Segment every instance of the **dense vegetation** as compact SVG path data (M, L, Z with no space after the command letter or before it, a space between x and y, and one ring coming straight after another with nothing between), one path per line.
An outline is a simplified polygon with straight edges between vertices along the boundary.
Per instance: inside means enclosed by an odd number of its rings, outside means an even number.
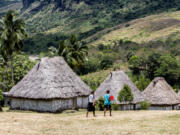
M70 1L66 2L64 8L58 7L56 5L46 3L40 2L33 3L31 10L27 9L25 14L23 14L27 24L28 31L32 34L30 39L26 41L24 51L28 52L33 54L48 51L49 46L53 46L58 47L59 40L67 38L69 34L73 33L79 35L79 40L84 39L100 31L134 19L145 16L151 14L157 13L169 10L176 10L180 8L180 4L179 0L168 1L166 0L112 0L110 1L106 0L90 1L86 0L77 2L79 3ZM96 36L93 40L97 38Z
M6 15L0 20L0 81L1 87L0 85L0 90L7 91L24 77L28 71L32 68L33 64L34 63L30 61L28 56L23 55L19 55L23 47L23 41L27 36L24 20L17 18L16 13L13 11L8 11Z
M164 55L157 53L153 53L147 57L139 57L135 55L130 58L129 63L129 65L130 69L134 72L132 73L137 75L141 74L144 74L145 76L146 77L152 80L153 79L160 76L165 78L168 83L169 83L177 89L180 87L180 64L173 55L169 55L169 54ZM141 83L142 85L142 80Z
M0 80L1 84L0 89L4 91L9 91L9 89L20 81L27 73L28 72L30 71L35 64L35 62L32 62L27 55L23 54L20 54L12 56L14 57L14 64L13 62L14 70L14 85L12 82L11 73L11 69L6 67L3 62L2 57L0 57ZM9 65L10 65L9 61L8 64Z

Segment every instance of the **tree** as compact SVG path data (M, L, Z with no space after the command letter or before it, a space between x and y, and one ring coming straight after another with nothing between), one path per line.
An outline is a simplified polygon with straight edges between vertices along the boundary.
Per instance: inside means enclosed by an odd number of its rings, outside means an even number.
M146 60L144 58L134 55L129 59L128 64L129 62L129 67L133 72L133 74L140 74L140 72L146 70Z
M136 78L135 76L136 80L134 81L139 90L142 91L148 86L151 81L150 80L150 79L145 77L145 75L141 74L142 75L138 75Z
M101 69L105 69L109 68L113 65L113 61L112 57L108 56L104 56L101 62L100 63L100 67Z
M87 59L88 52L88 48L86 44L83 44L78 41L76 36L75 35L71 35L71 37L66 41L60 41L58 52L59 55L64 57L66 61L70 66L72 69L77 70L77 68L79 68Z
M4 76L3 77L4 71L6 69L5 65L4 67L2 61L0 61L0 89L2 89L4 91L8 91L10 89L22 79L32 68L35 64L35 62L31 61L27 55L23 54L19 54L17 55L13 55L14 63L14 85L11 81L11 70L9 69L6 70L6 75ZM8 65L10 62L9 60Z
M160 54L156 52L157 53L153 53L150 55L149 56L147 60L147 71L148 75L151 80L154 79L156 70L160 67L160 60L161 54Z
M130 87L128 85L124 85L124 86L120 91L117 98L119 100L117 101L124 102L129 102L133 101L134 97Z
M13 59L13 55L14 53L18 53L22 49L23 45L23 41L27 36L27 34L25 28L25 24L23 20L17 18L17 14L13 11L8 11L6 15L0 21L0 28L1 46L0 45L1 54L2 56L5 61L6 64L9 59L10 59L11 63L11 74L13 84L14 82L14 76Z
M48 48L48 55L49 57L53 57L58 55L58 51L55 47L51 46Z
M59 42L58 55L61 56L65 57L65 55L67 51L67 47L65 43L65 40L62 40Z
M178 80L180 77L180 66L177 61L175 57L172 56L167 54L168 55L161 56L159 59L159 67L154 71L154 75L156 76L160 76L164 77L167 81L169 83L172 85L178 84L176 85L180 84L180 82L178 82Z

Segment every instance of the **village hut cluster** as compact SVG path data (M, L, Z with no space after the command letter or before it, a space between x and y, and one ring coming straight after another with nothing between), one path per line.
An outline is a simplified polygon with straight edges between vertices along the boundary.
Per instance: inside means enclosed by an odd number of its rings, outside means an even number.
M44 58L37 64L34 67L21 81L8 92L4 93L5 99L10 99L10 105L11 109L26 110L30 110L44 112L59 112L67 109L71 109L86 108L88 104L88 97L92 91L72 70L65 61L62 57L56 57L52 58ZM180 104L180 91L179 96L175 93L171 86L166 82L164 78L159 77L154 79L145 90L141 92L123 71L112 71L109 75L96 91L95 93L95 97L97 100L105 94L106 90L110 90L112 95L115 97L114 104L118 104L120 110L140 110L140 102L146 101L151 103L151 107L148 109L155 110L171 110L178 109L178 105ZM117 96L124 86L124 85L128 85L132 91L133 97L133 101L129 102L120 102L117 100Z

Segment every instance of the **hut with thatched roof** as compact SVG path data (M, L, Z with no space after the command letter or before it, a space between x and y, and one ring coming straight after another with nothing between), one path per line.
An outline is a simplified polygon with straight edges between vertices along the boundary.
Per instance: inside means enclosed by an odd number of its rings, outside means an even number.
M178 96L180 99L180 90L178 90ZM179 111L180 109L180 104L178 105L179 107Z
M145 99L151 103L151 105L150 109L153 110L171 110L178 109L178 104L180 104L180 99L171 86L167 83L165 79L161 77L158 77L154 79L143 92Z
M180 97L180 89L178 92L178 96Z
M95 98L98 99L101 97L103 97L107 90L110 90L110 94L114 96L115 100L112 102L115 104L119 104L119 109L122 110L135 110L140 109L140 102L144 101L144 98L140 91L138 89L125 73L122 71L113 71L115 72L111 72L110 74L105 80L99 87L96 91L95 94ZM117 99L119 92L121 91L124 86L124 85L128 85L131 89L133 95L133 99L134 98L132 102L119 102Z
M91 92L91 89L77 76L67 64L62 57L46 58L48 57L41 59L41 61L33 67L33 69L15 86L5 95L11 99L11 109L30 110L38 111L43 112L57 112L68 109L81 108L86 108L88 103L88 96Z

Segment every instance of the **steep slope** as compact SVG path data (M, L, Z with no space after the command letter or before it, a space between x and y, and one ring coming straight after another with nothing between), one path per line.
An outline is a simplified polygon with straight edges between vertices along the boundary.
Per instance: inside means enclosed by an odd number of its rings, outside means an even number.
M30 3L24 3L24 11L21 16L24 17L26 21L28 30L31 35L33 35L27 42L24 50L33 53L38 53L42 51L46 51L49 46L57 46L59 39L65 39L70 33L78 34L80 39L84 39L98 32L107 28L113 27L125 22L142 17L147 15L161 12L166 11L170 9L176 10L180 8L180 1L178 0L117 0L67 0L69 1L63 0L59 1L47 0L41 1L37 0L33 1L29 0Z
M22 2L19 0L1 0L0 3L0 16L4 15L8 10L15 10L16 11L21 9L22 7Z
M138 44L144 44L146 43L160 41L165 42L168 40L174 41L179 40L180 34L180 11L175 11L177 12L167 12L160 14L156 15L152 15L144 18L138 19L116 26L110 29L106 29L92 36L87 39L89 41L94 41L90 44L96 45L101 44L107 45L110 44L114 44L114 42L123 40L127 40L132 42L136 42ZM100 37L99 38L99 39L96 38Z

